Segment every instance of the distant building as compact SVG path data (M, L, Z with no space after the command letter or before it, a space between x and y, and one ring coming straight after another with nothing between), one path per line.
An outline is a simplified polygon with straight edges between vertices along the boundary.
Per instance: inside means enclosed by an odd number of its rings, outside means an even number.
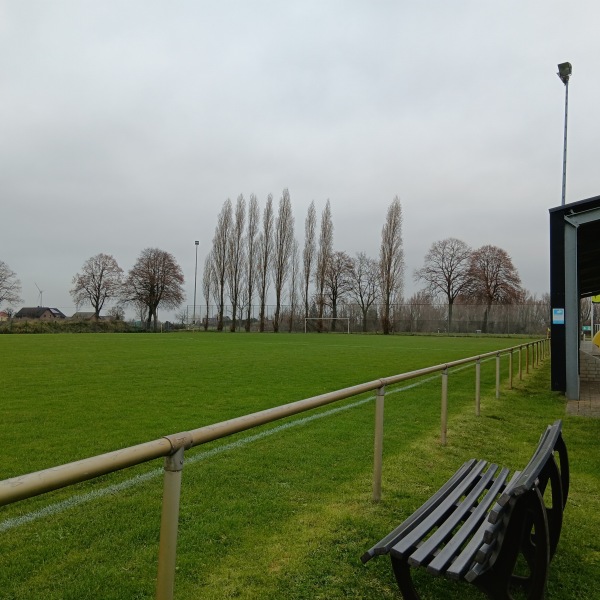
M24 307L17 312L14 316L15 319L42 320L47 321L65 319L67 318L61 311L56 308L44 307Z
M8 313L4 311L0 311L0 322L7 321L8 321L9 317L9 315Z
M91 320L94 318L95 314L93 311L89 312L85 311L79 311L75 313L71 316L72 321L73 320Z

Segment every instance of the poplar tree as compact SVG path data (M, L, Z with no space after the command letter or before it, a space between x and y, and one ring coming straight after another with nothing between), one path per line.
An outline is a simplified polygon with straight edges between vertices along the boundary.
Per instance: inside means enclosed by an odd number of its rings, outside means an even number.
M392 304L401 297L403 284L404 266L404 258L402 236L402 213L400 199L396 196L388 208L386 220L382 230L379 265L380 269L380 280L382 303L382 329L385 336L392 331Z
M272 195L269 193L263 215L262 230L259 236L259 262L258 266L259 272L258 277L260 309L259 318L259 331L263 333L265 325L265 317L266 301L270 280L270 266L272 258L273 242L273 224L274 220Z
M292 212L290 195L288 190L284 189L282 196L280 200L277 218L275 224L273 246L273 279L275 291L276 303L273 323L274 331L276 334L279 330L282 294L284 285L289 275L290 265L290 260L293 248L294 234L294 220Z

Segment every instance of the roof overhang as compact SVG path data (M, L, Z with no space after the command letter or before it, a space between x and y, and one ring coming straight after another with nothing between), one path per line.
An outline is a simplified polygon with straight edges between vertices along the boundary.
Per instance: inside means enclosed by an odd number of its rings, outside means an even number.
M555 208L550 210L551 219L560 219L577 228L577 263L578 295L582 298L600 294L600 195L589 199Z

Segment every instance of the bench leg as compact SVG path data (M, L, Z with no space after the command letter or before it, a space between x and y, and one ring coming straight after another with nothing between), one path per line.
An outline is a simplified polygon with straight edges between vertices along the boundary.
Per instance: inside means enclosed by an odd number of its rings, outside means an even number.
M510 518L500 552L492 569L475 580L474 584L484 591L491 600L512 600L511 588L519 587L523 589L528 600L542 600L545 592L550 558L550 547L548 525L543 499L538 489L534 488L519 500ZM514 572L520 555L525 559L529 572L525 577Z
M390 555L394 574L399 588L404 599L405 600L419 600L419 596L413 584L410 569L410 567L406 561Z
M550 549L550 559L554 556L559 540L562 527L563 518L564 500L561 477L557 464L553 456L547 462L539 478L539 487L543 498L548 484L550 482L551 490L551 508L546 505L546 510L549 527Z

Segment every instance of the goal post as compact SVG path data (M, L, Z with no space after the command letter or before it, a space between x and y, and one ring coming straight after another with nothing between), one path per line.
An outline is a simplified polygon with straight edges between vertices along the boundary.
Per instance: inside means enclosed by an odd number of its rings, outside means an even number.
M340 332L350 334L350 317L304 317L304 333L308 333L308 322L313 321L319 322L320 321L324 322L325 321L331 322L332 321L339 321L346 322L346 331L340 330ZM331 331L331 328L328 330Z

